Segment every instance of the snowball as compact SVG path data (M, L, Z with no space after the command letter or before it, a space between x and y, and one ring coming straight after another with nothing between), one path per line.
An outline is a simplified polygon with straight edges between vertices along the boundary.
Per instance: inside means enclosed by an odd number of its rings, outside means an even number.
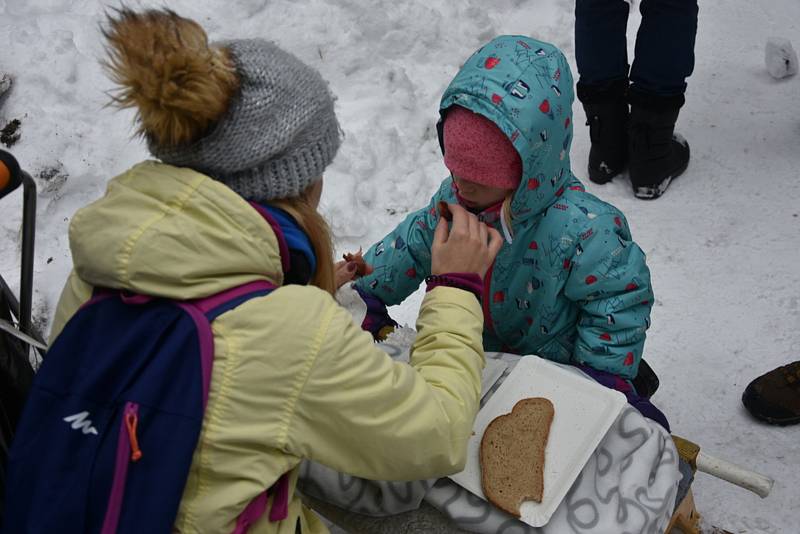
M770 75L777 80L797 73L798 61L797 55L788 39L778 38L772 38L767 41L765 53L765 60L767 69Z

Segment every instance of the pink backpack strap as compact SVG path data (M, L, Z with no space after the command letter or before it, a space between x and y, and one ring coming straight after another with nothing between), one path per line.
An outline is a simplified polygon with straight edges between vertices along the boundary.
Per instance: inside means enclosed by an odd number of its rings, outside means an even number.
M267 504L269 495L274 494L273 502L268 517L269 521L274 522L288 518L289 487L289 473L284 473L276 482L275 484L252 500L245 508L239 516L235 527L231 534L246 534L251 526L266 512Z
M268 493L266 490L250 502L239 516L235 527L231 534L246 534L250 526L256 522L265 512L268 498Z
M285 519L288 515L289 491L289 473L284 473L272 487L267 490L267 494L274 492L274 497L269 516L269 521L279 521Z
M246 296L259 291L268 291L276 288L275 284L264 280L252 281L204 298L188 301L193 305L199 308L204 314L211 313L215 310L227 305L233 307L237 300L241 299Z
M153 300L153 297L144 295L131 293L124 290L115 290L104 288L95 288L90 299L84 303L79 307L79 311L110 298L119 296L121 300L127 304L145 304Z

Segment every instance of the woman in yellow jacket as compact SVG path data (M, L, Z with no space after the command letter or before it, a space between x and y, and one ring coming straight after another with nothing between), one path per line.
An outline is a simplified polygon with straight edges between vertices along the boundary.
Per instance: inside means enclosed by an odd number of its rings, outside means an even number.
M360 477L388 480L414 480L442 476L463 469L467 442L478 406L483 353L481 342L483 318L479 301L473 293L501 245L501 237L458 206L453 206L453 224L439 223L433 250L433 276L420 311L410 365L392 362L332 299L335 275L329 232L316 210L322 186L322 174L340 146L340 131L334 112L333 99L318 72L266 40L240 40L210 45L200 25L168 11L116 11L105 31L109 55L106 65L119 88L116 104L136 109L138 126L156 160L143 162L110 181L105 196L76 213L69 230L74 267L59 303L52 334L53 339L96 287L121 288L135 293L181 300L205 297L248 282L266 280L280 287L267 296L251 299L213 322L215 355L209 398L200 437L175 523L175 533L229 533L245 506L288 471L290 495L287 518L272 523L265 514L250 528L250 533L325 533L325 525L294 496L298 465L305 457Z

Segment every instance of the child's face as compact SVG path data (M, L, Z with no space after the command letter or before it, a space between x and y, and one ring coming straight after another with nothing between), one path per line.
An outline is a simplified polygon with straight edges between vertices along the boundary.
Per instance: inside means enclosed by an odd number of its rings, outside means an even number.
M482 210L503 201L512 190L510 189L487 186L452 175L453 182L455 185L462 204L468 209L476 210Z

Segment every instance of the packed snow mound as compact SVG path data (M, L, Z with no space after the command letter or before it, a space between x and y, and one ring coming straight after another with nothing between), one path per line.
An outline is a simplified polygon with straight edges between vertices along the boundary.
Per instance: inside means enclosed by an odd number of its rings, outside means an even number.
M770 38L767 42L765 49L765 59L767 70L772 77L776 79L781 79L796 74L798 67L797 63L798 61L797 55L791 43L788 39L780 38Z

